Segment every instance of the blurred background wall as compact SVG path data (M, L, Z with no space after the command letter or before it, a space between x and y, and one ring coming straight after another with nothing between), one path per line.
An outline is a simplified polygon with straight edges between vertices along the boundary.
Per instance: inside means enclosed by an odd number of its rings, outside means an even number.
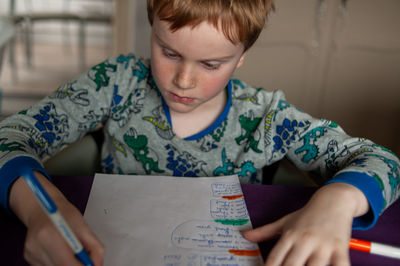
M276 0L276 11L271 15L267 26L255 45L248 53L244 66L234 74L252 85L271 90L279 89L285 92L288 101L314 116L328 118L338 123L351 135L368 138L400 154L399 124L400 110L400 31L400 0ZM17 30L17 68L18 78L11 78L14 74L7 58L3 60L3 68L0 78L0 86L3 90L3 113L9 113L7 104L18 93L23 99L42 96L80 73L83 65L77 62L79 53L79 24L72 21L69 24L70 38L66 42L64 22L56 21L52 25L42 22L34 25L34 47L32 51L32 67L27 67L24 49L24 36L22 28ZM133 51L138 56L149 56L149 46L150 28L147 21L146 0L109 0L105 1L83 0L69 0L70 9L76 12L94 12L112 15L112 23L88 23L86 27L86 54L85 67L88 67L110 56ZM62 9L64 0L34 0L31 9L39 9L39 2L47 2L40 7L46 9ZM49 52L51 46L58 46L57 61L53 55L46 55L43 50ZM8 0L0 2L1 14L8 14ZM24 0L18 0L17 10L22 13ZM56 61L56 65L44 66L51 61ZM39 69L43 69L46 74L38 74ZM24 76L29 76L31 80L25 80ZM62 66L66 68L55 71Z

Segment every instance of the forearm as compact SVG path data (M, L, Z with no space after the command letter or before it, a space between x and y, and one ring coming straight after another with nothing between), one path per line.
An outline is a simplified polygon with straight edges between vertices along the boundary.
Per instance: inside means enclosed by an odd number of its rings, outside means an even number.
M342 209L347 211L353 218L356 217L361 216L367 213L369 209L369 204L367 199L363 192L356 187L352 185L345 183L338 182L328 184L318 189L308 203L311 204L322 207L327 204L332 204L332 200L339 207L346 207Z
M16 179L10 189L9 198L9 207L20 220L28 227L31 219L35 219L37 215L45 215L38 202L34 195L25 182L21 176L20 178ZM55 202L61 201L65 199L61 192L52 184L47 179L44 175L40 173L35 171L35 175L46 191Z

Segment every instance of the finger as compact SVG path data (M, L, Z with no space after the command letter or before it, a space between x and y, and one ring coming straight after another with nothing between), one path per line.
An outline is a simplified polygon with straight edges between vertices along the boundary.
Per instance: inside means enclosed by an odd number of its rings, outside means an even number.
M66 209L63 210L69 215L66 215L69 224L73 230L76 236L79 240L84 248L88 253L94 264L95 265L103 265L104 250L104 246L97 237L91 230L86 222L83 218L81 214L76 207L68 204L67 206L62 206Z
M305 259L301 261L308 266L330 265L331 254L332 250L331 249L324 246L318 246L314 248L314 249L308 257L304 258Z
M292 249L293 243L292 237L288 236L288 234L285 234L285 235L281 237L277 243L272 249L269 254L266 261L266 266L273 266L282 265L283 262L286 256L290 251Z
M44 254L45 252L46 256L50 258L50 264L45 264L48 265L58 265L63 266L61 265L76 266L82 266L81 262L79 261L73 252L72 248L67 244L66 240L65 240L60 236L62 235L58 235L53 237L60 237L59 241L50 240L43 243L48 247L44 249ZM59 232L56 233L60 234Z
M35 236L29 237L29 240L26 241L26 250L29 251L29 256L30 260L35 262L35 264L40 265L50 265L48 266L58 265L81 266L81 263L77 259L74 254L71 247L67 244L66 240L62 237L61 233L57 231L55 227L52 224L49 229L36 232Z
M51 260L49 256L44 252L37 252L33 250L27 249L29 248L24 248L24 252L23 254L24 258L29 264L30 265L34 266L51 265ZM41 254L39 258L37 255L37 254Z
M86 231L81 236L81 241L83 245L88 252L93 262L96 266L99 265L103 265L104 256L105 252L105 248L104 246L92 231L88 230Z
M284 262L283 265L305 265L308 259L312 253L315 249L315 245L313 243L307 242L302 242L301 240L297 240L292 247L286 254L284 258ZM324 264L318 264L321 265L326 265Z
M318 248L315 253L311 256L310 257L307 263L308 266L319 265L331 265L350 266L349 253L347 246L348 245L344 245L345 248L341 248L343 247L339 245L339 241L331 245L332 248L324 248L329 244L321 246L321 248Z
M278 221L262 226L255 229L249 230L242 232L242 235L248 240L254 242L259 242L270 239L277 236L277 235L281 234L282 230L283 223L283 219L278 220Z
M44 243L36 245L36 248L32 248L28 247L24 249L24 257L27 262L31 265L51 266L60 265L77 266L81 266L81 263L77 259L73 253L70 247L66 244L65 245L61 244L56 244L57 242L53 243ZM52 249L47 248L45 247L50 244Z
M327 254L321 254L319 251L318 254L313 254L309 259L306 265L309 266L314 266L327 265L331 265L330 262L330 256Z
M49 264L49 266L53 265L62 266L82 266L82 262L78 260L78 258L72 253L68 254L64 253L59 256L53 256L51 257L52 261L52 264Z
M23 255L25 260L31 265L51 265L51 261L50 256L46 253L42 242L36 240L38 239L31 235L33 234L28 230L24 246L24 251ZM42 235L44 234L43 232Z
M58 231L52 226L49 228L32 232L28 231L27 237L25 242L24 253L24 257L27 262L32 265L54 266L55 265L82 266L81 264L74 254L71 247L67 243Z
M336 252L333 254L331 259L332 265L337 266L335 265L345 266L349 266L351 265L350 260L349 251L347 247L346 248Z

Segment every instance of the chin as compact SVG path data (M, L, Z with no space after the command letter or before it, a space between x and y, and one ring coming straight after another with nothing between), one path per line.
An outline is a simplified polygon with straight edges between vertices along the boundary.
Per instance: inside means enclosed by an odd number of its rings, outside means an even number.
M178 113L189 113L195 109L196 108L195 106L179 104L174 103L172 104L168 104L170 111Z

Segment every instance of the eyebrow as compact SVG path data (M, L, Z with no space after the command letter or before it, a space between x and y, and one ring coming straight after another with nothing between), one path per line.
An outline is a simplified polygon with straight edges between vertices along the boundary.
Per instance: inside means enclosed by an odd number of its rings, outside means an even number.
M225 56L218 58L213 58L197 60L200 62L211 62L213 61L224 62L228 61L234 57L234 55L227 55L229 56ZM155 33L154 35L156 38L158 43L165 49L171 50L173 52L179 55L181 54L175 50L168 45Z

